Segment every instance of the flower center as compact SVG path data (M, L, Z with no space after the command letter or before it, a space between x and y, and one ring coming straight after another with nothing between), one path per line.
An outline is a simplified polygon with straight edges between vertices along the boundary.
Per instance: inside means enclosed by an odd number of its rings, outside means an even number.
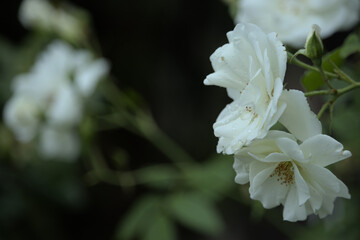
M279 181L281 185L285 184L287 186L294 183L294 168L291 162L280 162L274 171L270 176L271 177L277 176L277 181Z

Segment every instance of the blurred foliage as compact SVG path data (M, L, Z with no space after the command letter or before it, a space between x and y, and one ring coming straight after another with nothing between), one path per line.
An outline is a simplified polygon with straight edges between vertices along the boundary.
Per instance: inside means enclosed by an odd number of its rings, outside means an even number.
M348 36L344 42L343 46L341 47L340 54L341 58L346 58L352 54L357 53L355 52L360 52L360 40L358 35L354 33Z
M97 54L101 53L113 63L112 76L104 82L86 106L87 117L83 120L80 131L84 145L82 157L75 163L69 163L39 160L36 155L31 155L31 146L19 146L8 129L1 125L0 132L0 239L115 239L124 240L229 239L260 239L271 236L277 239L359 239L359 183L356 175L359 170L360 144L360 96L356 90L339 98L335 105L331 125L333 135L353 152L353 159L334 169L349 187L352 197L351 201L337 200L334 215L322 220L312 218L302 223L282 223L281 209L264 210L260 203L249 199L248 186L238 186L233 181L235 174L232 168L232 156L214 155L216 140L212 133L211 124L220 110L229 100L221 90L205 89L202 85L202 80L211 68L208 59L212 51L226 41L224 33L233 28L227 7L219 1L201 1L189 3L177 0L133 1L107 1L100 3L93 1L70 1L89 11L89 15L84 13L86 24L92 21L87 16L92 16L95 30L85 29L90 41L72 44L82 47L92 47ZM32 65L38 53L55 37L54 33L31 32L15 25L20 33L14 34L10 28L0 35L0 102L2 106L11 94L10 87L13 77L28 70ZM358 34L354 33L348 36L341 47L333 50L324 57L323 68L327 71L335 71L334 64L355 79L360 80L359 61L360 42ZM302 81L308 91L321 89L324 83L319 72L307 71ZM14 1L17 5L11 13L12 18L16 18L16 9L21 1ZM236 1L228 0L234 13ZM336 87L344 86L342 82L333 82Z
M31 67L37 55L47 43L51 40L51 36L43 34L34 34L29 36L24 40L24 44L20 46L15 46L10 42L4 38L0 35L0 96L0 101L2 104L10 97L10 93L11 81L15 75L25 72Z
M83 206L85 202L85 187L79 177L78 167L74 164L58 162L35 162L27 164L19 170L7 164L1 164L0 177L2 183L0 187L0 234L2 239L23 239L27 234L29 239L62 239L61 218L63 209L67 209L67 211L73 211Z
M135 174L138 184L144 184L155 190L161 190L165 191L163 194L146 196L140 199L132 208L128 214L119 225L118 239L130 239L140 233L150 231L148 228L164 228L163 231L172 236L170 239L178 239L174 233L173 235L175 222L200 232L206 235L210 234L219 234L224 228L224 224L219 212L215 206L216 201L221 200L233 186L232 180L234 175L229 165L229 159L220 159L217 157L201 165L188 163L181 165L181 171L172 166L163 165L153 166L137 170ZM158 219L162 224L151 221L152 226L147 219ZM150 239L146 233L141 239ZM162 235L152 239L161 239ZM163 234L161 231L156 234Z

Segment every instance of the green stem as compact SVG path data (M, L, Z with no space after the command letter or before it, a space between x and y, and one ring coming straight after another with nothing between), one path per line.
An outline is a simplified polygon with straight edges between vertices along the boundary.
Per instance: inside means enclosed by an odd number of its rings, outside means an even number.
M332 64L333 68L333 71L337 74L339 79L344 81L350 84L354 84L358 83L354 80L352 78L339 68L336 64L331 61L328 61Z
M288 52L287 52L289 63L294 64L303 68L307 70L318 72L321 74L320 70L319 69L315 67L305 63L297 59L292 53ZM327 77L334 78L338 78L338 75L330 72L325 71L323 72Z
M330 119L329 132L331 136L332 133L333 119L334 104L331 104L329 110L330 115Z
M318 113L317 117L319 118L317 119L321 119L322 116L330 105L331 104L331 100L329 101L328 101L324 104L323 105L319 112Z
M147 112L139 106L124 92L119 90L115 84L108 82L104 87L104 97L119 111L119 116L121 116L124 121L116 126L125 128L130 131L143 137L151 142L159 150L172 161L177 164L180 165L185 162L197 163L197 162L176 143L159 128L150 113Z
M348 92L360 87L360 83L356 82L353 84L340 89L335 89L325 90L328 91L332 91L334 95L334 96L323 105L318 114L318 118L320 119L327 109L329 107L331 107L340 96ZM312 95L313 96L316 94ZM309 93L311 93L310 91ZM318 95L320 95L319 93Z
M353 84L340 89L335 89L319 90L307 92L305 94L306 97L309 97L321 95L327 95L331 94L340 96L347 92L348 92L356 88L358 88L360 87L360 83L354 82Z
M331 89L327 89L329 90L321 90L306 92L305 95L307 97L315 96L320 95L325 95L332 94L334 91Z
M337 93L339 96L343 94L352 90L360 87L360 82L355 82L354 84L347 86L343 88L337 90Z
M152 117L147 114L142 112L143 113L138 114L134 122L132 123L136 124L136 128L142 136L148 140L152 143L166 156L176 164L187 162L195 163L195 160L189 155L176 143L159 128L152 118Z
M132 173L128 172L117 171L110 169L108 165L103 157L95 147L91 153L89 157L91 164L91 168L92 170L88 172L85 176L90 183L91 184L95 184L99 181L105 182L110 184L119 186L124 187L130 187L136 185L135 178Z
M318 69L321 75L323 80L328 87L332 90L336 89L331 85L331 83L329 81L328 77L325 73L324 70L320 64L319 66L317 66Z
M129 96L124 92L119 90L119 89L114 82L115 80L114 78L110 77L109 81L105 82L101 85L101 89L103 93L103 96L113 105L119 108L119 109L128 108L132 110L135 110L139 108L139 107L135 101Z

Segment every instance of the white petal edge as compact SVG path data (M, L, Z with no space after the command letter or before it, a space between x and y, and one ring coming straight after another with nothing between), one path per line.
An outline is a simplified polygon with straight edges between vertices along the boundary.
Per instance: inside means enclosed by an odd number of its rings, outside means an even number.
M303 205L310 197L310 191L308 186L303 177L302 177L296 164L292 163L294 170L294 175L296 188L298 196L298 201L299 205Z
M342 160L351 157L351 152L343 149L343 145L331 137L323 134L319 134L312 137L304 141L300 146L305 156L310 159L311 163L324 167Z
M276 143L280 150L288 156L293 159L299 162L305 162L304 156L299 146L296 141L293 140L288 138L278 138L277 140L276 138Z
M288 194L284 204L283 217L285 221L295 222L300 220L304 220L307 218L307 214L306 210L305 205L299 205L295 186L292 186Z
M318 120L316 115L311 111L308 103L303 92L296 90L284 90L281 96L279 101L286 102L287 106L282 116L280 117L279 122L287 128L298 140L304 141L309 138L318 134L321 134L322 130L321 122Z

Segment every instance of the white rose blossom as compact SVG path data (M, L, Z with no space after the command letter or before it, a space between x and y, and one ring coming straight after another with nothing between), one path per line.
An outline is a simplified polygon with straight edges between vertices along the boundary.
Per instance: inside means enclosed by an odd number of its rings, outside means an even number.
M55 41L40 55L32 69L27 73L19 75L14 79L12 87L14 94L6 104L4 110L4 119L6 124L13 131L16 138L21 142L29 142L34 139L39 135L41 139L47 139L46 141L40 140L39 152L43 152L45 156L55 156L58 152L60 158L65 157L75 158L79 151L68 147L63 147L65 143L61 144L51 144L50 139L56 139L52 136L60 136L59 139L70 139L69 144L78 141L76 134L64 133L67 131L73 131L82 120L83 108L86 98L92 94L99 80L106 75L109 69L109 64L103 59L94 60L90 52L83 50L75 50L66 43L59 41ZM74 148L78 148L80 143L72 144ZM65 132L60 134L58 128ZM53 150L58 146L58 151ZM46 128L41 126L46 124ZM46 146L40 146L46 143Z
M325 38L340 30L347 30L357 23L359 16L359 0L240 0L238 3L238 12L235 18L235 22L248 22L256 24L266 32L277 32L281 40L286 44L299 48L304 46L306 37L313 24L317 24L322 29L321 36Z
M272 208L280 205L284 205L283 216L284 220L293 221L305 220L309 214L315 214L322 218L332 213L334 206L334 201L336 197L350 198L347 186L324 167L350 157L351 153L343 149L341 144L329 136L321 134L321 125L306 103L300 99L305 97L299 90L286 91L283 97L288 98L288 105L285 119L281 119L293 134L271 130L265 138L255 140L248 146L243 148L235 155L234 168L236 172L235 182L242 184L250 182L250 198L261 201L265 208Z
M210 59L215 72L206 77L204 84L221 86L226 88L229 96L233 99L233 102L227 105L225 109L221 112L214 125L214 133L219 139L217 151L232 154L239 150L243 146L249 144L253 139L265 137L269 129L278 121L286 106L285 102L278 102L283 89L283 83L286 67L287 57L285 49L281 42L277 39L275 33L266 34L259 28L252 24L238 24L235 29L227 34L229 43L219 48L211 55Z
M303 92L296 90L283 90L283 81L286 68L286 53L283 46L274 33L266 34L255 25L247 23L237 25L233 31L228 33L229 42L215 51L210 58L215 72L207 76L204 82L207 85L214 85L225 87L233 101L221 112L214 125L214 133L219 139L217 150L227 154L235 154L234 168L237 174L235 179L237 183L243 184L250 182L250 194L251 198L261 201L265 208L271 208L283 204L284 208L283 216L285 220L292 221L304 220L311 213L317 214L322 218L332 213L335 198L339 197L350 198L347 187L329 171L324 167L352 156L349 151L344 151L342 145L331 137L321 134L322 130L321 124L317 117L311 110ZM269 130L278 120L290 133Z

